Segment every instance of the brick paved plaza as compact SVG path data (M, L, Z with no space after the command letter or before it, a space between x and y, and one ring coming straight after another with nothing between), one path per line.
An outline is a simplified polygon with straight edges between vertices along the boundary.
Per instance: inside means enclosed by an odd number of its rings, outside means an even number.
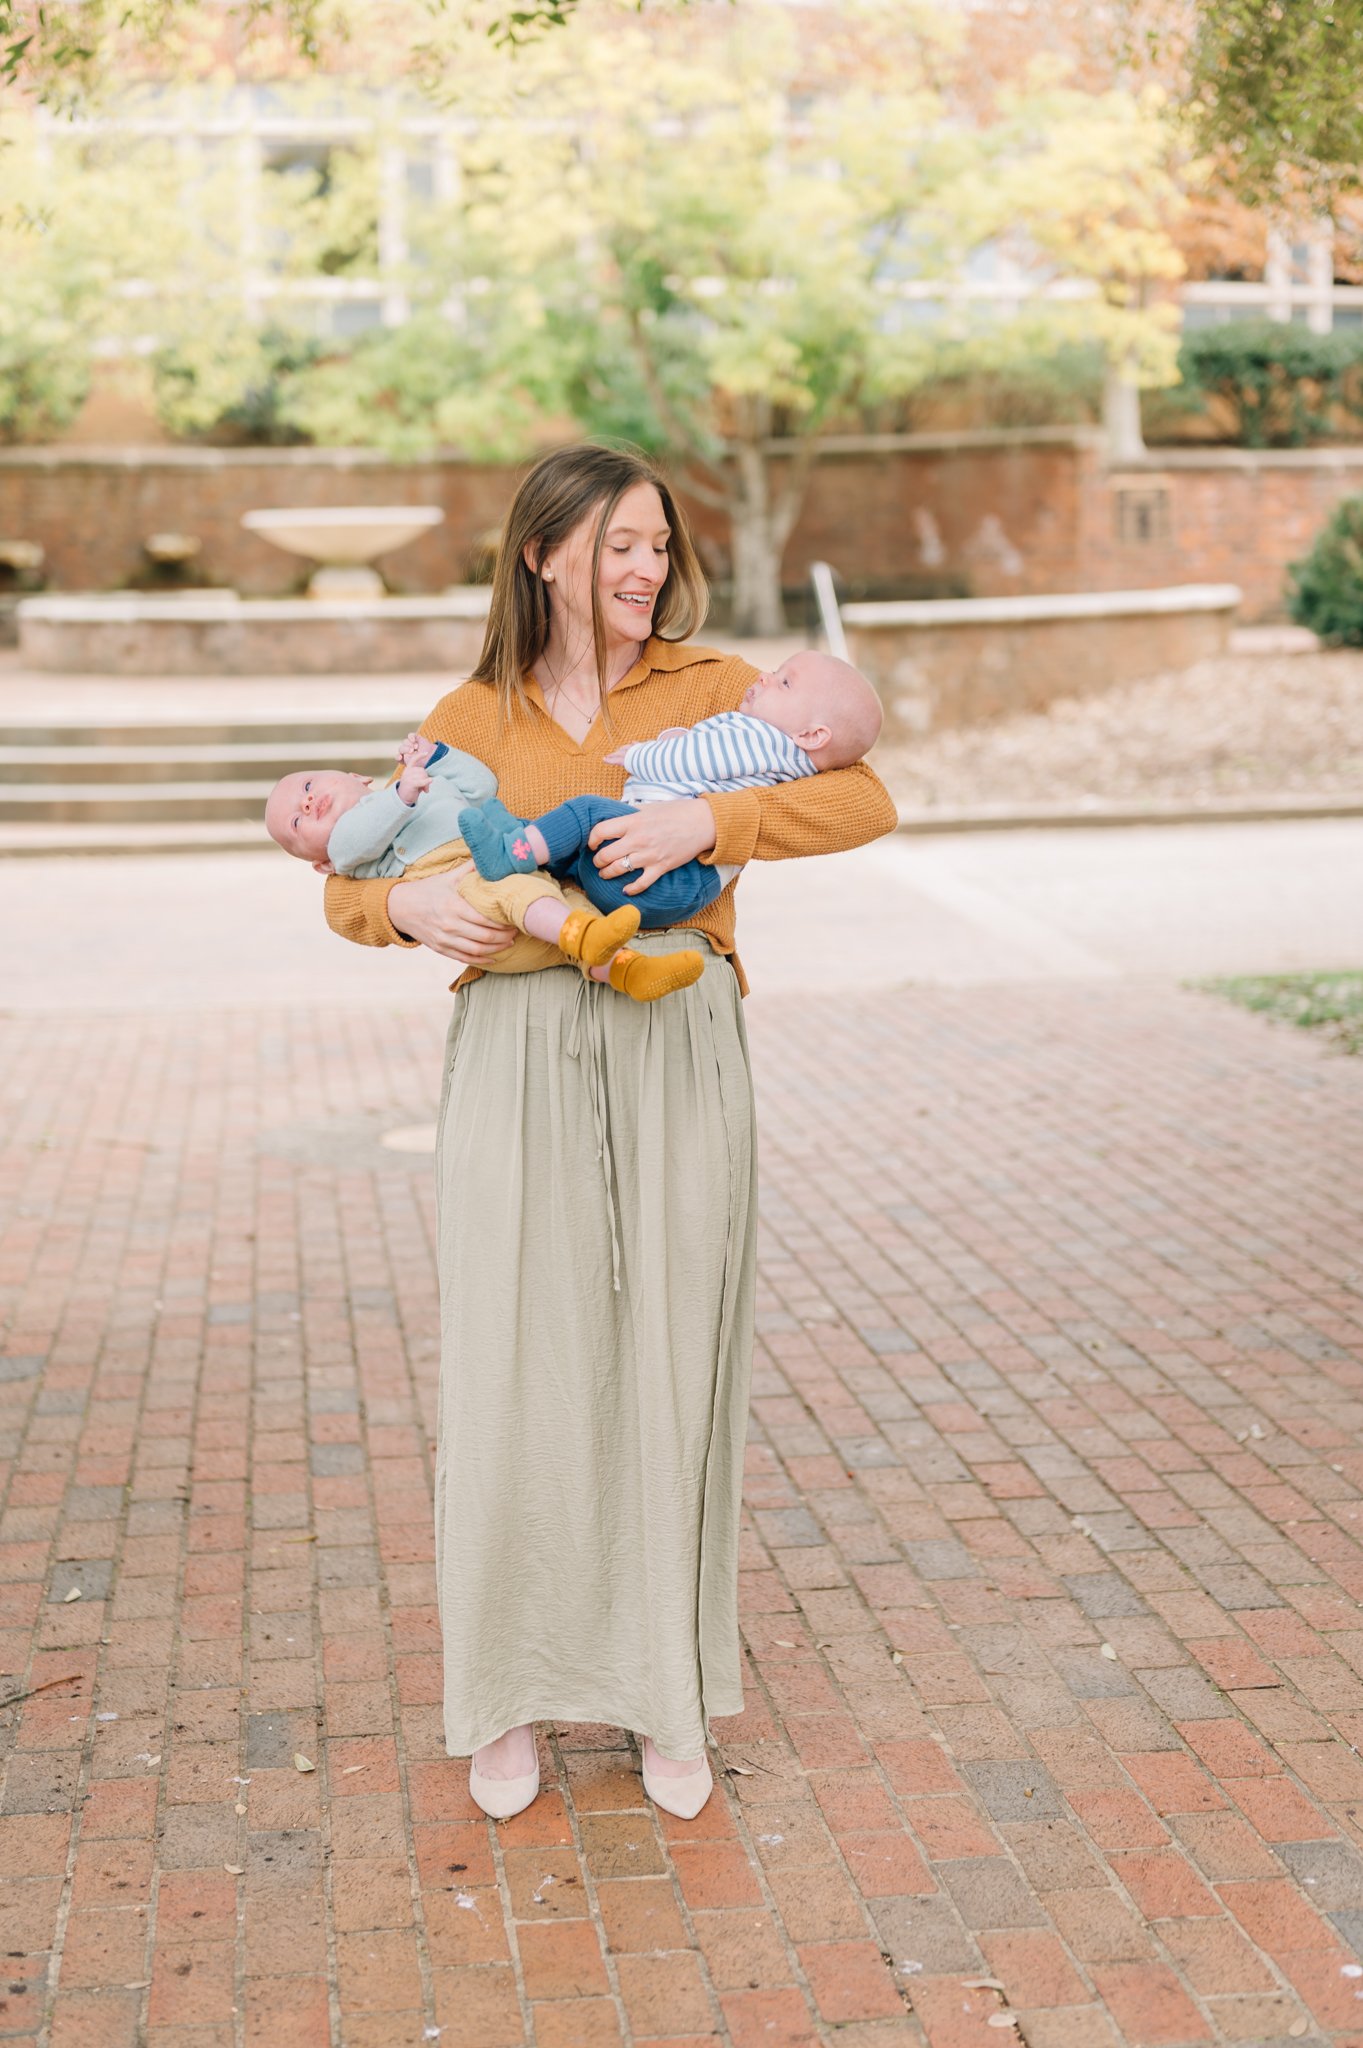
M7 1419L0 1656L4 1756L1 2038L56 2048L644 2047L968 2048L1017 2038L1036 2048L1195 2043L1363 2043L1363 1242L1363 1070L1292 1034L1163 983L1073 982L814 998L757 994L749 1005L764 1128L763 1281L743 1565L749 1706L721 1729L727 1774L699 1821L676 1822L644 1803L635 1752L616 1728L543 1726L544 1793L523 1816L494 1827L468 1801L466 1764L443 1758L429 1512L437 1346L428 1157L384 1149L381 1135L431 1120L440 1062L440 1006L82 1016L75 1010L0 1019L0 1383Z

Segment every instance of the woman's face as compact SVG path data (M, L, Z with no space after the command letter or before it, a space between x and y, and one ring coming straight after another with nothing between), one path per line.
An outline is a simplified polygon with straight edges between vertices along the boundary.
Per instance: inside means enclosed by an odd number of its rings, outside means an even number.
M652 634L655 604L668 572L669 529L660 495L654 485L644 482L634 486L620 498L606 524L597 572L597 588L607 643L619 647L629 642L641 647ZM566 627L570 638L590 637L592 617L591 587L592 559L600 513L595 508L540 565L541 573L548 572L550 596L556 622Z

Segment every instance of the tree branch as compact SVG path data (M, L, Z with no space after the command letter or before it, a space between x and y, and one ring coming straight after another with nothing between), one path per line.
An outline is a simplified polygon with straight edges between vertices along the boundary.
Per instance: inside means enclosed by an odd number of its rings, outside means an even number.
M667 433L675 440L688 462L698 466L712 478L722 479L722 469L707 449L701 433L684 418L666 391L641 331L637 311L631 307L625 314L632 350L649 396Z
M713 485L702 481L684 470L682 478L688 493L700 502L714 509L726 512L730 511L734 501L732 495Z

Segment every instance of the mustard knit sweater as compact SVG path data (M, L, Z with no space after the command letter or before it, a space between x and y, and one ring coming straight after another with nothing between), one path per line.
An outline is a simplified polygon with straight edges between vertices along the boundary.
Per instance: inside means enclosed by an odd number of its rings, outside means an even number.
M601 758L616 748L738 707L756 672L747 661L706 648L654 639L648 641L636 666L610 691L607 720L599 717L579 744L550 717L537 681L527 682L528 705L503 720L493 686L469 681L442 698L422 725L422 733L478 757L498 775L500 799L514 814L532 819L569 798L585 794L620 795L626 772ZM828 853L855 847L895 829L897 811L874 771L861 764L770 788L707 795L716 823L716 845L702 859L718 865ZM360 880L333 876L326 883L325 908L331 929L358 944L413 945L390 921L385 906L395 879ZM716 951L733 954L736 882L687 924L702 931ZM741 989L748 986L735 957ZM461 979L469 980L482 970L469 969Z

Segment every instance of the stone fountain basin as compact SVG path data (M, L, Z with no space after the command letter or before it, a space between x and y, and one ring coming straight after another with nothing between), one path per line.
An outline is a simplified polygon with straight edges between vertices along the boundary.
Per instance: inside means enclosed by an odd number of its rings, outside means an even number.
M413 540L443 521L444 513L439 507L282 508L250 511L242 516L241 525L282 550L331 566L362 566Z

